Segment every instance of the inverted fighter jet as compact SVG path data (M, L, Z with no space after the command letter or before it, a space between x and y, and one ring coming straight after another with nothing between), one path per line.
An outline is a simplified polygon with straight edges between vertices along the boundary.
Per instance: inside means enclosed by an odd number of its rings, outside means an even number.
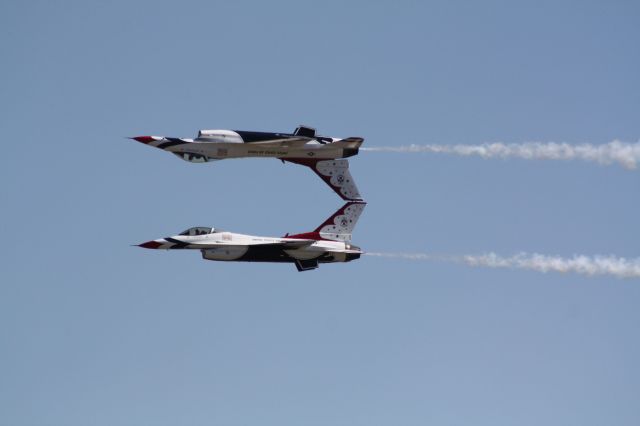
M360 248L350 243L353 229L366 204L362 202L348 202L312 232L291 235L287 234L283 237L263 237L232 233L210 227L193 227L177 235L154 240L139 244L139 247L150 249L183 249L200 250L203 259L221 261L267 262L294 263L299 272L318 268L320 263L348 262L359 258L362 253Z
M363 200L348 169L350 164L345 158L356 155L364 139L359 137L352 137L341 139L316 135L316 129L300 125L293 133L277 133L230 130L200 130L197 137L193 139L156 136L139 136L131 138L141 143L168 151L182 159L194 163L201 163L230 158L257 157L271 157L309 167L339 195L344 199L350 201Z

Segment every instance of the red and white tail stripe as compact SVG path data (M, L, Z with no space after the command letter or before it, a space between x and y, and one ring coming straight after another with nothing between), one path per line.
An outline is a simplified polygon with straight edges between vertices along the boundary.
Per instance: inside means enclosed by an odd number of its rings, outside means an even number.
M332 215L313 231L294 235L289 235L288 238L305 239L326 240L350 242L352 238L352 233L358 220L366 205L366 202L348 202Z
M349 162L345 159L322 160L308 159L283 159L286 161L306 166L310 168L338 194L343 199L349 201L361 201L362 199L354 180L349 171Z

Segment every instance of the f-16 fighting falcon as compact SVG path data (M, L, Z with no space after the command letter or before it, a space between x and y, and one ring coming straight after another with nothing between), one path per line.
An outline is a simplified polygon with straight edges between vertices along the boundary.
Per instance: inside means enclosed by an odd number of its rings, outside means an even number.
M209 227L193 227L175 236L158 239L139 244L139 247L151 249L187 249L200 250L203 258L207 260L259 262L281 262L294 263L299 272L318 268L320 263L348 262L359 258L363 252L360 248L350 243L353 229L366 204L362 202L348 202L317 228L314 231L281 237L263 237L232 233Z
M193 139L156 136L139 136L131 138L144 144L170 152L182 159L194 163L202 163L221 159L251 157L271 157L309 167L339 195L344 199L350 201L358 201L363 200L348 169L350 164L345 158L356 155L365 139L358 137L350 137L342 139L316 135L316 129L300 125L293 133L277 133L231 130L200 130L197 137Z

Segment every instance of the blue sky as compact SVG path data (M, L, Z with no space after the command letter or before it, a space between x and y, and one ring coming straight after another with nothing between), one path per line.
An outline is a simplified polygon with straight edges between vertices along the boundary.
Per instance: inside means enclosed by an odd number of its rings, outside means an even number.
M1 176L2 281L0 299L0 425L262 424L415 425L636 425L640 420L639 284L636 280L469 268L463 265L370 258L301 274L291 265L204 262L197 253L164 253L129 246L198 225L215 226L237 232L270 235L312 230L342 204L335 194L306 169L272 160L252 159L193 165L123 137L150 134L191 137L201 128L287 131L304 122L331 136L363 136L367 146L437 143L521 142L528 140L604 143L616 138L634 142L640 138L639 6L633 2L260 2L6 2L0 4L0 125L4 134ZM369 251L431 252L444 254L537 252L551 255L598 254L638 257L639 172L579 162L530 162L364 152L351 160L351 170L369 204L356 229L353 242Z

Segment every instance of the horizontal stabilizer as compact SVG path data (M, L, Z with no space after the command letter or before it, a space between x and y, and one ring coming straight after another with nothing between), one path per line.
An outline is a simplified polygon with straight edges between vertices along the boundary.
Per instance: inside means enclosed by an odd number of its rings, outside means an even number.
M346 137L348 138L341 139L335 142L334 141L335 146L346 145L355 147L359 148L362 144L364 141L364 139L360 137Z
M296 259L295 262L296 267L299 272L310 270L312 270L318 268L318 263L317 259L302 260Z
M307 126L301 125L296 128L296 129L293 134L297 136L302 136L310 138L315 138L316 134L316 129Z

